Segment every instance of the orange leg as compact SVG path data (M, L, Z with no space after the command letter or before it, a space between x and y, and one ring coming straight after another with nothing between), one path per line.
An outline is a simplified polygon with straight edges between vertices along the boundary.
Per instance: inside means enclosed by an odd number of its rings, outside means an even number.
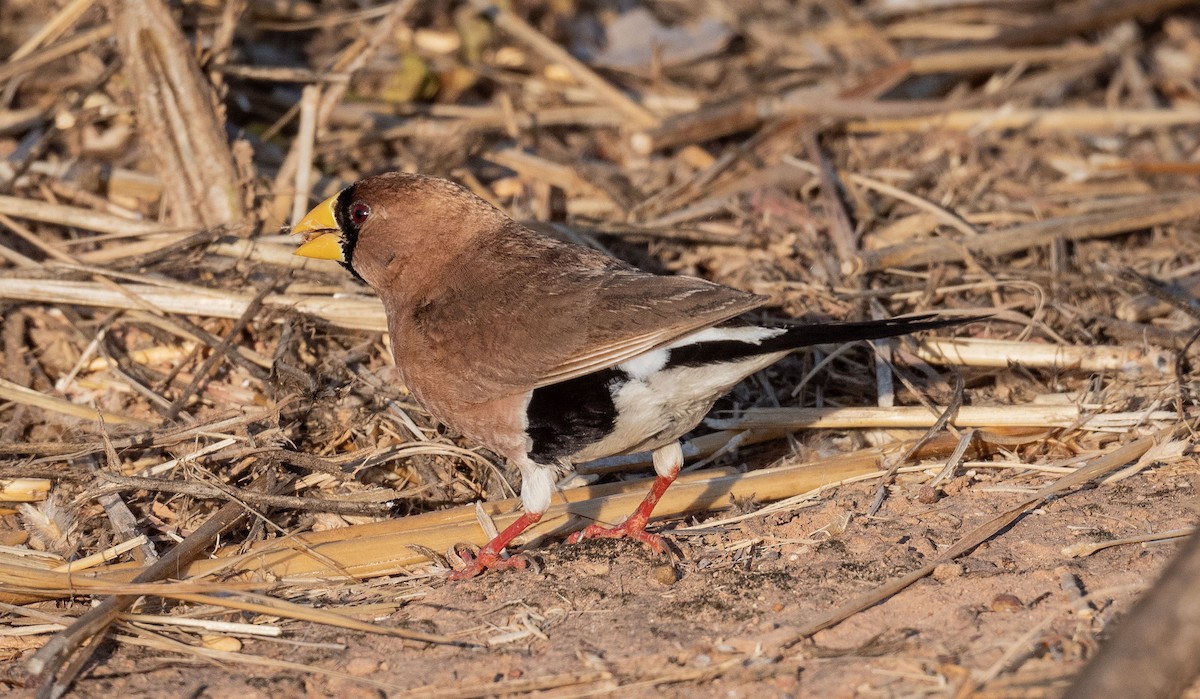
M669 487L677 478L683 461L681 448L678 442L655 451L653 455L657 477L650 490L636 509L621 524L611 527L593 524L567 538L568 543L577 543L582 540L592 538L613 538L628 537L643 542L653 551L660 554L665 552L662 536L644 531L653 510Z
M489 569L515 568L520 569L527 567L528 561L520 555L513 555L506 559L500 558L500 553L511 540L542 518L542 512L526 512L489 542L472 558L463 556L467 563L465 568L450 573L447 578L457 581L471 578Z

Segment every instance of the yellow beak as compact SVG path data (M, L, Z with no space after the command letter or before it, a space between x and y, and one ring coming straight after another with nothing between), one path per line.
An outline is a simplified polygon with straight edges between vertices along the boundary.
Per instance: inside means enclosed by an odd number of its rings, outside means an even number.
M294 255L345 262L341 241L342 237L335 218L334 209L338 195L334 195L316 206L303 217L292 229L292 235L304 235L306 241L295 250Z

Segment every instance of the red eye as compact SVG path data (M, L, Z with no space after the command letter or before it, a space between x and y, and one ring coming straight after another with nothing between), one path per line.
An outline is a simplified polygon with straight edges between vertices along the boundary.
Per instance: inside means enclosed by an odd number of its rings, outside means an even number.
M360 226L367 220L371 213L371 209L367 204L360 202L354 202L349 209L349 216L352 223L356 226Z

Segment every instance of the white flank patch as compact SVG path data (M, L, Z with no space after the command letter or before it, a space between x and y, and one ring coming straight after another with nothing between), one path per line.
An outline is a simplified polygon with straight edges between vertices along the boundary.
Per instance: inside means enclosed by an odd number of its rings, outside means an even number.
M778 351L750 357L740 361L726 362L697 367L677 367L634 378L622 385L613 397L618 416L613 431L601 440L572 455L571 460L576 462L659 447L674 441L697 425L715 401L746 376L773 363L786 355L789 351Z

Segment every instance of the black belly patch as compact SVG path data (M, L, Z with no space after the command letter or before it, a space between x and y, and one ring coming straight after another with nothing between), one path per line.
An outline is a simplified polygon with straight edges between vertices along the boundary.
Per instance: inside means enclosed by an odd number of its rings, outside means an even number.
M610 368L533 390L527 409L528 426L527 431L533 443L528 456L536 463L552 464L602 439L613 431L617 417L613 396L630 378L625 372L616 368Z

